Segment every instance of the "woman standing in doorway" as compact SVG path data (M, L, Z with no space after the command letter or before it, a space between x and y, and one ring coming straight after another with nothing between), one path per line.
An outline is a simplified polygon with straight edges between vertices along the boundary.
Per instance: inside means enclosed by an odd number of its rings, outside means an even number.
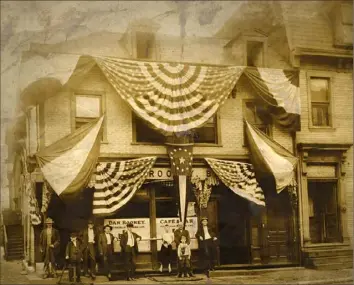
M161 265L159 270L162 272L164 265L168 265L168 272L171 273L172 269L171 270L172 250L172 243L174 240L174 234L170 231L169 226L170 225L166 224L164 226L164 232L162 236L162 243L160 253L160 257Z

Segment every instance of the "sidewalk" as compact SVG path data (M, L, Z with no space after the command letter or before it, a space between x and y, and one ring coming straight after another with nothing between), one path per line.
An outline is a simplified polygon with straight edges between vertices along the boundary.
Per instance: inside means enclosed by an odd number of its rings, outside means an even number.
M235 270L229 271L225 270L221 270L213 272L211 278L207 279L205 275L197 274L195 278L176 278L175 275L168 276L157 274L138 275L138 279L128 283L134 284L291 284L295 285L320 284L353 284L353 274L352 269L332 270L323 271L300 268L289 268L285 269L270 269L248 270ZM37 273L32 273L25 275L21 275L22 267L22 261L17 261L7 262L1 259L1 284L57 284L58 279L42 279ZM103 276L98 276L94 284L128 284L123 276L114 276L114 281L107 282ZM82 283L87 284L92 284L91 280L87 278L82 278ZM68 284L67 276L63 276L62 284Z

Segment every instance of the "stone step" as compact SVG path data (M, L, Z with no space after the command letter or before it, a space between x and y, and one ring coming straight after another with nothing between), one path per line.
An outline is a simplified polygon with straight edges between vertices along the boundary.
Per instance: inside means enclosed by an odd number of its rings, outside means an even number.
M210 277L234 276L243 276L260 275L268 273L277 272L288 271L292 271L303 270L303 267L286 267L282 268L274 268L254 269L237 269L231 270L217 269L214 271L210 271Z
M312 251L307 253L309 258L323 257L338 256L342 256L353 255L353 250L349 249L332 249L330 250L320 250Z
M63 272L58 270L57 273L57 278L51 278L43 279L42 275L37 273L33 273L28 275L27 276L28 279L30 284L59 284L58 282L60 281L60 284L70 284L69 281L68 275L68 271L64 271L62 278L60 279L62 273ZM83 276L80 277L81 281L82 284L103 283L105 283L109 281L107 277L99 275L98 277L97 275L95 281L92 281L91 278Z
M349 263L332 263L316 265L315 266L314 268L318 270L331 270L346 269L353 268L353 263L351 262L347 262Z
M341 264L349 263L353 264L353 256L334 256L330 257L325 257L317 258L313 259L313 264L314 262L315 266L323 264L334 263L343 263Z

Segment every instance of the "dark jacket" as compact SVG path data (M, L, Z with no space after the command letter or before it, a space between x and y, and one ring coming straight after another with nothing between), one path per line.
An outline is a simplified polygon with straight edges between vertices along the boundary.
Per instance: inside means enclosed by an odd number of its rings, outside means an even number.
M69 257L69 261L81 261L82 257L82 244L78 238L76 241L76 247L72 241L69 242L66 247L66 257Z
M60 238L59 231L53 228L52 229L51 240L51 244L55 246L54 247L53 250L56 255L60 249L59 244L60 246ZM40 234L40 248L41 252L45 252L45 250L47 246L47 228L44 228Z
M198 229L197 233L196 234L196 238L197 238L199 243L202 244L205 240L205 236L203 228L203 226L200 226ZM217 237L214 231L208 226L207 226L209 234L212 240L214 240L214 237ZM201 236L203 240L200 240L200 238Z
M179 245L181 241L181 237L184 236L186 237L186 242L189 246L190 242L190 235L188 230L184 229L185 230L176 229L174 232L174 240L176 244L176 247L178 247L178 245Z
M80 235L80 240L81 238L83 248L86 248L88 244L88 228L87 228L83 230ZM93 229L94 235L94 243L97 244L98 242L98 236L97 232L94 227Z
M125 230L121 236L120 243L120 244L122 252L125 252L127 250L128 236L128 232L126 231ZM141 241L141 236L133 232L132 233L134 240L134 247L136 252L138 252L138 244L137 239L139 238Z
M107 253L107 240L106 235L105 233L101 233L99 236L98 241L98 248L99 254L104 255L104 257ZM113 234L110 233L111 239L111 243L113 248L114 237Z

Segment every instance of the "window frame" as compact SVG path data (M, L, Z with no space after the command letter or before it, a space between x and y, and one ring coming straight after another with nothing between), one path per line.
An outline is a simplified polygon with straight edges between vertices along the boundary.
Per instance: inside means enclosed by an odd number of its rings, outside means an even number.
M272 121L268 124L253 124L252 122L252 125L256 126L258 129L258 126L265 126L268 128L269 134L266 134L270 137L273 138L273 120L271 116L270 117L270 121ZM247 119L245 115L246 105L248 103L253 103L254 105L256 104L256 100L254 99L243 99L242 102L242 113L243 119ZM243 122L243 147L248 147L247 143L246 130L246 125L244 121Z
M248 42L259 42L263 44L263 61L261 66L250 66L248 67L259 68L264 68L268 67L267 56L267 38L263 37L251 36L243 36L244 40L244 66L248 66L247 63L248 54L248 50L247 45L248 47Z
M88 97L99 98L100 100L100 116L107 113L106 112L106 96L105 91L101 90L76 89L76 90L71 93L71 131L73 132L76 128L76 123L77 119L76 114L76 96L84 96ZM108 143L107 136L107 123L106 116L103 121L103 131L101 143ZM96 118L88 118L87 120L88 122ZM80 120L85 121L84 117Z
M307 86L308 108L308 113L309 129L312 130L334 130L335 128L333 107L334 105L332 93L333 91L333 74L332 72L322 71L307 71ZM312 106L313 102L312 102L311 85L311 79L314 78L327 79L328 81L328 115L329 125L327 126L317 126L313 124L312 114L313 114ZM324 102L322 102L314 102L316 104L320 104Z
M216 137L216 143L194 143L194 146L203 147L213 146L214 147L222 147L221 140L220 114L218 110L215 115L216 132L215 130ZM134 145L151 145L156 146L165 145L165 142L158 143L150 142L138 142L136 132L137 132L136 125L136 119L137 115L132 110L131 114L132 122L132 140L131 144Z

